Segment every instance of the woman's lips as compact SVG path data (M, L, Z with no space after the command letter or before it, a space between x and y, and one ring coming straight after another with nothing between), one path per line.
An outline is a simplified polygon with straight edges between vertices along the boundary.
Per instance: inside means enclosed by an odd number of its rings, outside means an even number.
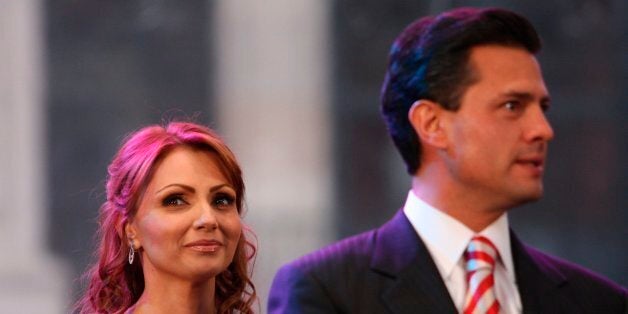
M220 241L214 240L199 240L197 241L191 242L184 245L184 246L196 251L201 252L214 252L221 248L223 245Z

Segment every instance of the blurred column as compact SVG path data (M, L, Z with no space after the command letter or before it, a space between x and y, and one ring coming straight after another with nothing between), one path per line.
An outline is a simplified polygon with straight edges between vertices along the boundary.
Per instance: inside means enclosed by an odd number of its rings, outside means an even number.
M236 154L243 167L247 188L247 214L245 219L254 229L258 236L259 246L254 280L260 296L261 306L265 308L269 286L276 271L281 264L302 254L319 247L335 238L331 205L333 187L330 177L332 166L330 156L332 126L329 115L329 65L328 2L317 0L274 0L270 1L239 0L216 2L213 28L216 36L216 94L219 129Z
M43 48L42 11L43 2L35 0L1 1L0 6L0 91L0 259L0 311L4 313L60 313L67 312L68 295L67 270L49 254L47 238L47 204L45 159L46 152L43 98L44 92Z

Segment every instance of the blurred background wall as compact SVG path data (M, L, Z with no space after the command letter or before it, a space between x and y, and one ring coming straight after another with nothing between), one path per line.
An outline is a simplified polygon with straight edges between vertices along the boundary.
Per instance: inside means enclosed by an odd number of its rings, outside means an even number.
M259 248L254 277L263 309L272 277L281 264L339 238L378 226L403 205L410 181L378 115L379 92L389 47L396 35L415 18L459 6L500 6L527 15L542 36L545 45L539 57L554 103L549 115L557 135L550 148L544 200L511 211L511 223L525 241L544 250L586 266L624 285L628 285L628 201L626 126L628 61L626 57L628 26L625 0L531 1L453 1L295 0L171 1L17 0L0 2L0 184L0 250L0 307L11 313L63 313L85 288L78 278L93 257L97 210L103 200L107 165L125 135L142 126L188 116L217 129L234 149L245 171L248 210L245 220L257 232Z

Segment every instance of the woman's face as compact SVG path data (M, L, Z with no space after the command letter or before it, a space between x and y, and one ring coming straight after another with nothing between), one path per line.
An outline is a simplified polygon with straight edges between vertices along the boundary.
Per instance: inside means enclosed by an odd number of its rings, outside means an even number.
M185 146L180 146L167 153L163 159L156 164L154 173L141 199L136 216L126 227L127 236L133 239L133 243L136 248L140 247L144 276L147 281L156 276L168 276L191 281L203 281L215 276L226 269L233 259L241 232L241 221L235 202L236 192L222 173L219 166L219 161L214 153Z

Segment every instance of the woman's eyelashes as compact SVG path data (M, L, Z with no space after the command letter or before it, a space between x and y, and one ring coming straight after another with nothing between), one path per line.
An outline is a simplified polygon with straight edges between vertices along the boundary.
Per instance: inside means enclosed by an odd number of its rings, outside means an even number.
M183 194L172 194L165 197L162 202L162 205L168 207L175 207L185 205L189 203L185 200L185 199Z
M228 193L219 192L214 195L212 202L215 206L220 208L231 207L233 206L235 201L235 197L232 195Z
M211 202L211 206L220 209L235 207L235 202L236 198L233 194L225 192L218 192L210 197ZM179 207L189 205L195 201L191 202L185 194L177 193L175 194L171 194L165 197L162 201L162 206L167 207Z

